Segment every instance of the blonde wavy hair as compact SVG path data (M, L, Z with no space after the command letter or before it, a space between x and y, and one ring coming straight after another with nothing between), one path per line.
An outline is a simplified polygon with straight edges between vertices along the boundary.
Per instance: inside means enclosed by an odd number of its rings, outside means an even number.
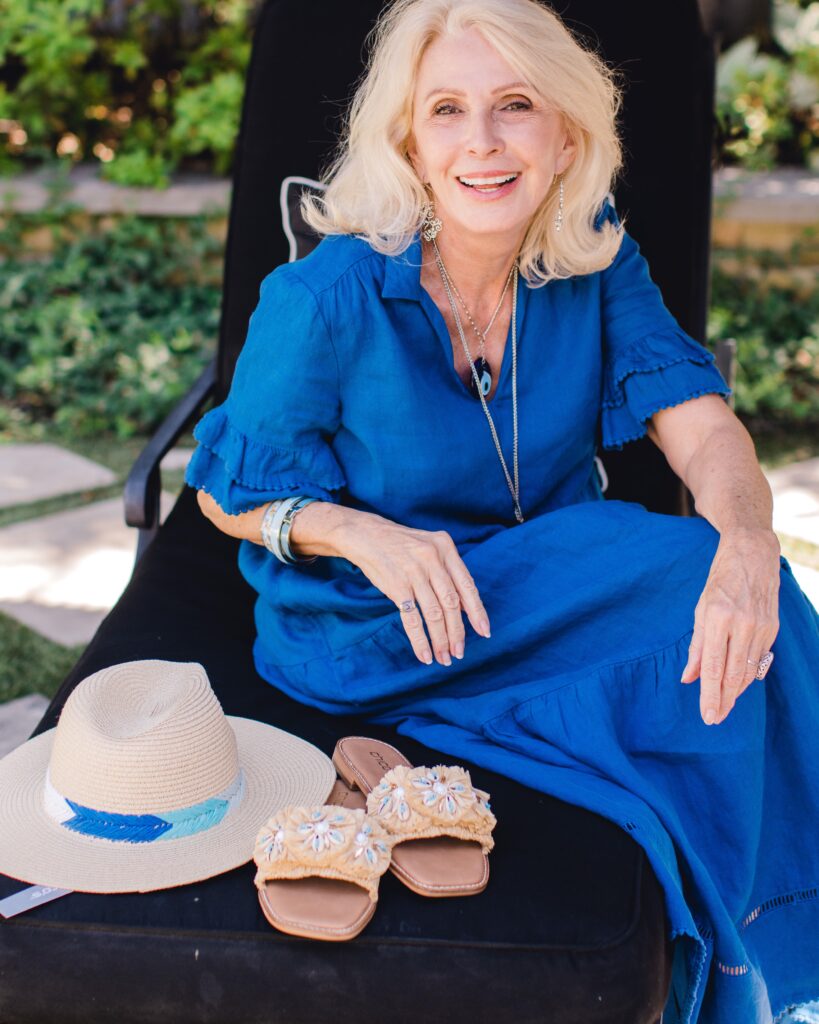
M398 255L408 247L421 224L422 208L429 198L408 157L412 120L412 102L418 69L426 48L440 35L458 33L474 27L561 117L577 150L564 175L564 215L560 233L553 230L558 201L557 179L537 210L523 240L519 262L521 275L535 288L552 280L602 270L612 262L622 241L622 230L607 222L597 231L593 221L622 164L622 149L615 122L623 101L617 73L574 37L554 12L537 0L395 0L385 8L369 36L370 60L351 101L335 155L321 177L326 187L322 195L304 193L301 205L303 218L318 234L354 234L385 255Z

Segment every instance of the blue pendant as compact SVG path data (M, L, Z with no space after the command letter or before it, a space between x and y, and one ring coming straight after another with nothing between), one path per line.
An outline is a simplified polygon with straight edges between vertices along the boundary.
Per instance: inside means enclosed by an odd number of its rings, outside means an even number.
M488 362L484 359L480 357L474 364L480 383L480 393L478 390L475 380L474 375L470 377L469 386L470 393L479 401L481 392L484 397L488 396L492 386L492 378Z

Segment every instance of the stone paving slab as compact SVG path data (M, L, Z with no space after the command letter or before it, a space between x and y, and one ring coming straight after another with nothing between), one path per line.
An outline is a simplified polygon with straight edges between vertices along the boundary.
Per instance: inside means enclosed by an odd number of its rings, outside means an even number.
M182 470L186 469L188 463L193 453L193 448L175 448L168 452L161 461L160 467L161 471L165 471Z
M752 222L797 223L814 226L819 218L819 174L806 168L784 167L761 173L735 167L725 167L714 173L713 188L717 209L717 219L743 220Z
M27 739L42 717L49 704L49 700L41 694L32 694L11 701L0 706L0 759Z
M774 509L773 524L775 531L819 546L819 456L766 472L766 477L772 488L774 499Z
M0 529L0 609L55 642L65 645L86 644L122 592L132 573L138 532L125 525L122 498L108 500L14 524ZM161 506L163 520L174 503L175 496L163 492Z
M53 444L23 443L0 446L0 509L71 493L107 486L115 482L117 477L111 470L82 456Z
M179 217L226 213L230 202L231 182L229 178L215 178L211 175L188 173L179 173L167 189L122 186L103 180L98 165L82 164L73 167L69 176L66 201L75 204L89 214L135 214L141 216L168 216ZM2 180L2 192L9 207L17 212L33 212L43 209L49 201L50 187L53 176L47 168L25 172Z

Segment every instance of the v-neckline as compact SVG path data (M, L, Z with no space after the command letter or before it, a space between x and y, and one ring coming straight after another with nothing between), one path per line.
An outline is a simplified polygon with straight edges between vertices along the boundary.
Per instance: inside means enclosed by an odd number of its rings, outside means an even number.
M459 375L454 362L453 345L445 319L438 305L420 281L422 249L419 235L411 244L418 249L418 291L421 304L442 346L450 376L463 396L478 409L482 407L481 401L472 394ZM486 401L487 408L492 408L498 399L504 397L505 385L510 372L512 341L512 322L510 318L496 389L492 399ZM518 275L517 314L517 336L518 360L520 355L520 346L529 289Z

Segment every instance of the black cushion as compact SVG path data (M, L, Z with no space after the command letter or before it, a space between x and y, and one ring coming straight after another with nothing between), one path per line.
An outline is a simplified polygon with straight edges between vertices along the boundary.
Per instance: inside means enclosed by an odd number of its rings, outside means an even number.
M257 905L252 864L202 883L154 893L105 896L74 893L0 925L0 1021L233 1021L293 1024L321 1021L329 1013L340 1024L385 1011L392 1022L496 1021L513 1006L517 1022L650 1024L659 1017L671 977L662 893L641 849L627 833L600 817L468 764L477 785L490 791L498 822L488 890L476 897L434 900L415 895L389 874L383 879L377 915L362 935L351 943L321 943L287 937L270 928ZM356 718L329 716L290 700L257 676L251 660L253 594L235 565L237 543L216 530L200 515L193 492L187 488L139 564L132 582L57 695L38 731L52 727L68 694L81 679L107 664L142 658L201 661L226 713L264 720L306 738L330 754L342 734L371 734L394 742L415 764L446 763L446 756ZM0 898L23 886L0 876Z

